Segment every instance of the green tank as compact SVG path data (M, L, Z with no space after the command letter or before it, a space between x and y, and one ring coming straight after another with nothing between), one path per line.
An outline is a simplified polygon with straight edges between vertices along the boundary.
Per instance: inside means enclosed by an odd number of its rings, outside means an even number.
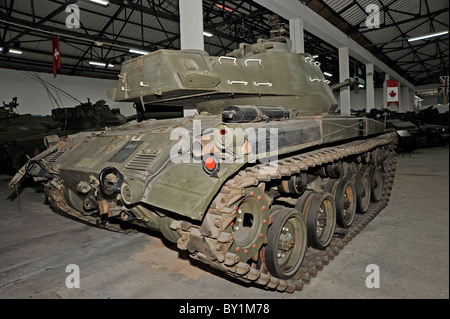
M100 100L93 104L88 99L88 103L81 103L74 107L56 108L51 110L51 115L46 115L42 116L27 114L18 114L17 109L18 105L16 96L13 101L0 107L0 173L13 174L18 170L26 163L28 159L35 156L46 149L48 145L44 139L60 139L54 136L65 136L85 130L101 130L106 127L110 127L122 125L136 118L136 116L126 117L120 113L120 109L111 109L104 100Z
M19 105L17 101L17 97L15 97L7 105L4 101L2 106L0 106L0 173L13 174L19 170L29 158L34 156L47 148L44 146L43 137L47 134L55 134L60 131L60 123L50 116L40 116L29 114L20 114L17 109Z
M92 104L88 98L88 103L81 103L73 107L58 108L52 109L52 118L59 122L63 130L69 132L78 132L84 130L100 130L106 127L112 127L122 125L135 118L128 118L120 113L120 109L111 109L104 100L100 100L93 104Z
M156 230L194 258L243 281L267 288L290 292L300 289L342 249L387 202L395 171L396 132L385 132L384 123L363 117L342 116L335 112L338 105L328 81L323 76L320 65L310 54L293 54L289 39L279 38L241 45L238 49L225 56L216 57L199 50L159 50L123 63L117 86L107 94L113 101L132 102L145 113L177 107L198 110L198 114L179 118L153 119L128 124L98 132L85 132L58 139L45 151L29 161L10 182L10 187L15 185L28 173L44 183L46 197L53 208L96 226L118 231L130 231L129 224ZM350 80L333 88L351 84Z

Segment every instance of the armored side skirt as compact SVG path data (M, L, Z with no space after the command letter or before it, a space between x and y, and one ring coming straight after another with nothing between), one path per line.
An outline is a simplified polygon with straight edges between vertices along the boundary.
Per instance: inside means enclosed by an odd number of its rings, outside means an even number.
M369 118L345 117L338 116L334 117L330 116L321 118L322 126L322 144L353 138L369 136L371 135L384 133L384 123Z

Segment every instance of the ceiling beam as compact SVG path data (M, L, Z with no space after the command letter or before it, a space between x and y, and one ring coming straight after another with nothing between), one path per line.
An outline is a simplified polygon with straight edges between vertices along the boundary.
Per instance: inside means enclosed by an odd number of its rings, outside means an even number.
M68 5L73 4L77 2L77 0L67 0L64 4L59 7L37 22L33 22L32 24L36 27L38 27L42 25L46 22L50 20L60 13L65 10ZM26 30L7 41L7 44L13 43L20 38L25 35L29 33L28 29Z
M348 47L352 56L364 64L374 64L378 69L387 73L398 80L404 85L414 90L414 85L390 67L375 57L370 52L348 36L310 8L295 0L255 0L255 2L264 6L287 19L294 19L299 17L303 18L305 30L307 30L325 41L338 48L343 47Z

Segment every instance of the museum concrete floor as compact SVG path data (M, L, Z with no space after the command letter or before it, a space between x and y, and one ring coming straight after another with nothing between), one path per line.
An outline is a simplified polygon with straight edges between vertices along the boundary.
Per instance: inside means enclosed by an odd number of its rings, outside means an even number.
M164 241L158 233L143 233L127 235L94 228L56 214L43 201L42 191L38 186L20 189L18 198L15 191L7 188L8 176L0 176L0 298L119 298L220 299L224 298L281 299L336 298L354 299L381 298L449 298L449 147L417 149L410 155L399 155L396 176L389 204L362 232L345 247L341 253L300 291L290 294L271 291L245 285L230 279L190 259L173 245ZM65 282L70 273L65 268L72 264L78 265L80 272L80 288L67 288ZM367 288L365 282L370 273L365 268L373 263L379 267L380 288Z

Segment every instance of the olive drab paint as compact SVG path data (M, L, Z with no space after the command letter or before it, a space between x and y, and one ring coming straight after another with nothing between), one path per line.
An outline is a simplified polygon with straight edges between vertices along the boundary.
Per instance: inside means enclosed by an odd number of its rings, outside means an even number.
M292 292L295 287L284 280L296 272L301 263L297 261L285 274L276 263L272 271L281 273L269 275L249 266L258 260L261 248L272 242L266 253L276 262L277 237L301 259L305 254L296 250L306 248L306 233L303 228L315 222L305 224L299 211L289 207L272 216L273 194L285 183L285 189L300 188L316 179L291 179L296 175L311 168L317 170L311 176L318 177L320 167L341 158L350 167L356 167L355 159L367 156L378 146L384 160L393 154L391 147L394 137L384 132L384 123L363 117L343 116L334 113L338 106L332 90L320 69L320 64L309 54L292 53L290 40L281 37L273 40L259 40L254 44L241 44L239 48L225 56L213 57L200 50L160 50L124 62L116 86L107 95L115 101L133 102L144 114L176 107L196 108L200 114L185 117L143 120L100 131L82 132L61 138L49 148L29 161L9 183L14 187L26 173L44 183L45 193L53 207L92 224L121 232L120 223L129 223L159 231L180 249L189 251L191 257L215 266L237 278L260 283L279 290ZM308 191L312 198L311 205L320 205L324 198L334 204L333 195L317 196ZM295 237L301 245L282 238ZM272 188L273 181L281 184ZM334 213L334 206L327 211Z

